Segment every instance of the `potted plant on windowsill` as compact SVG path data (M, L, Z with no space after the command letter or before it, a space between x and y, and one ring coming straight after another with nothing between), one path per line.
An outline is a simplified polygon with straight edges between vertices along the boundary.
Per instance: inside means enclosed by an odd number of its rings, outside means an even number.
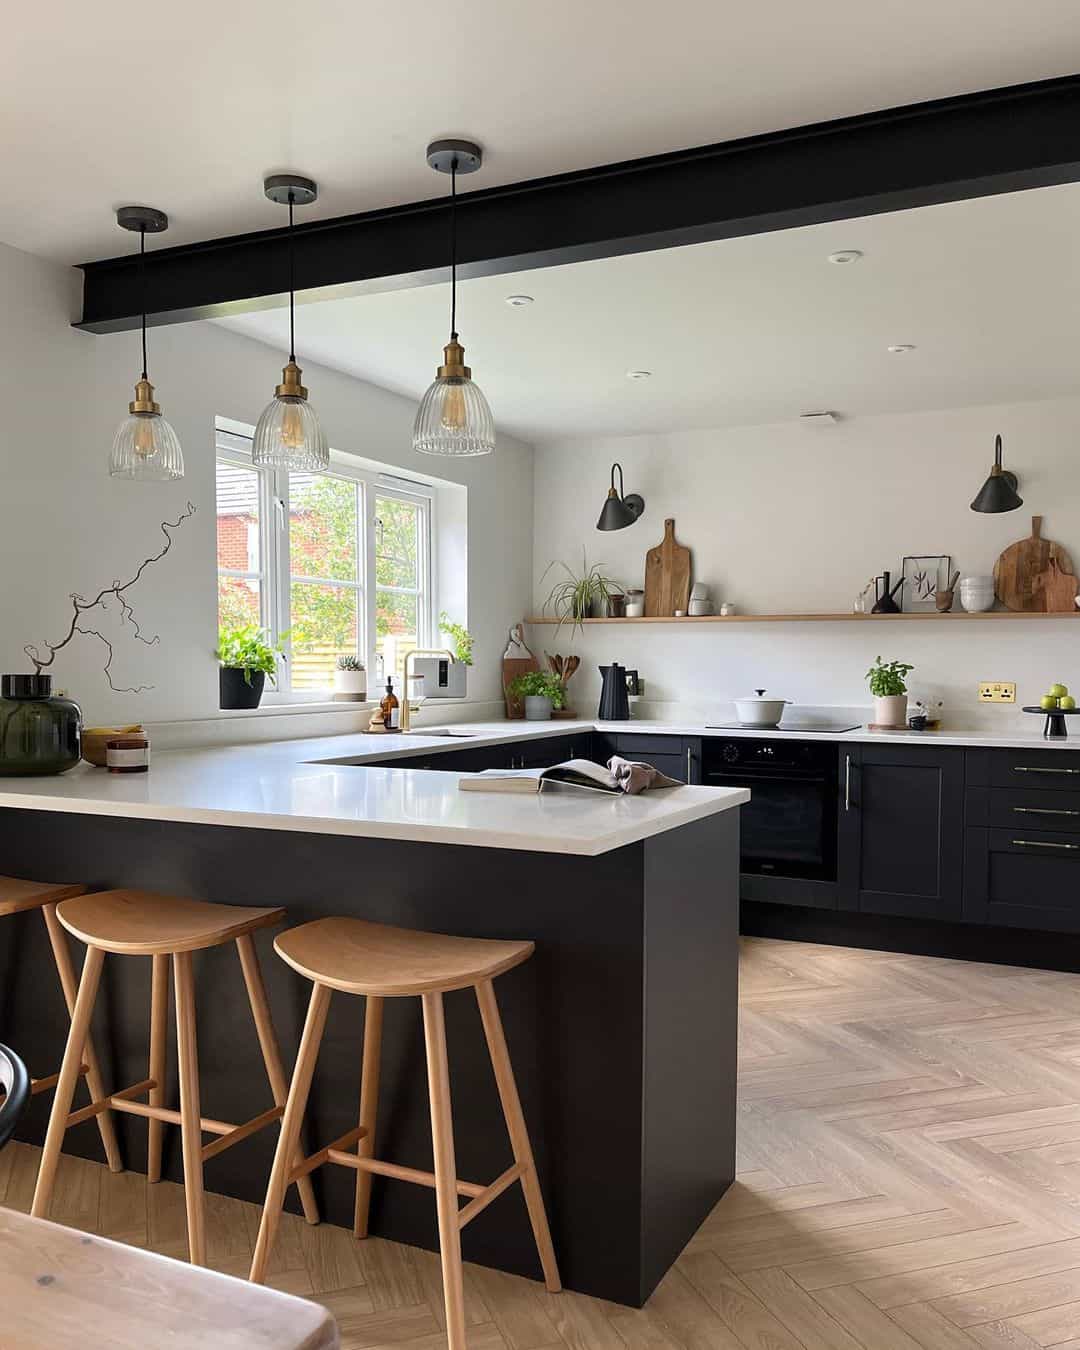
M344 654L337 657L333 678L333 701L365 702L367 696L366 681L366 668L356 655Z
M281 643L272 645L265 631L256 623L220 629L216 655L219 663L220 708L229 710L258 708L267 676L276 684L277 660L286 658Z
M548 671L532 671L518 676L511 683L508 691L512 697L524 699L525 720L549 720L554 709L560 709L564 706L566 694L564 686L557 676Z
M906 726L907 706L907 692L906 677L914 667L909 664L898 661L883 662L879 654L867 675L871 693L874 697L874 725L882 728L901 729Z

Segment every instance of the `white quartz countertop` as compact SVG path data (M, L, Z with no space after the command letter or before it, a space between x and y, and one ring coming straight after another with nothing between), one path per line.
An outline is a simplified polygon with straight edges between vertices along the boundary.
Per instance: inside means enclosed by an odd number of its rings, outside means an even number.
M458 772L367 766L365 760L483 746L592 728L590 723L556 721L536 727L518 721L453 728L469 738L416 735L351 735L155 754L148 774L115 774L83 764L59 776L0 779L0 807L476 846L594 856L738 806L750 799L748 791L736 788L681 786L629 797L560 789L535 795L461 792Z
M61 776L0 779L0 807L397 839L594 856L739 805L750 799L746 790L692 785L623 798L560 789L535 796L461 792L458 772L407 768L407 758L526 739L558 737L595 729L614 735L747 737L817 739L817 734L749 729L723 729L700 722L610 722L558 720L540 723L518 721L452 725L414 734L360 734L155 753L149 774L116 775L84 764ZM870 732L864 727L846 733L818 733L823 740L1038 750L1080 748L1080 736L1046 740L1039 729L1030 733L998 734L980 730ZM370 761L403 760L402 767L375 767Z
M1080 749L1080 724L1067 738L1047 738L1042 735L1043 717L1031 715L1032 731L997 732L981 729L948 728L921 732L907 730L891 731L871 731L864 725L847 732L829 731L815 732L723 727L701 722L652 722L648 721L610 722L596 721L588 725L612 735L627 734L689 736L770 738L815 740L819 738L839 742L907 743L978 748L1061 749Z

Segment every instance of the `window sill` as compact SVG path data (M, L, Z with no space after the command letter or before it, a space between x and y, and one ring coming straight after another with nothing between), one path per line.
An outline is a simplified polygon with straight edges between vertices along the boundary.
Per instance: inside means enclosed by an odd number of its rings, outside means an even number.
M250 717L299 715L311 713L338 713L369 710L377 705L377 700L350 701L314 700L297 700L275 699L261 703L256 709L220 709L216 716L241 719Z

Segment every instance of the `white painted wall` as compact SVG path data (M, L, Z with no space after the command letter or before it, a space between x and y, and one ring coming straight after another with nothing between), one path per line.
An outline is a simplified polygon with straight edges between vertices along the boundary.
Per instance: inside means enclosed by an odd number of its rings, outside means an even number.
M790 424L555 443L538 448L535 461L534 611L551 583L539 579L552 558L580 564L582 544L621 583L641 586L645 551L662 539L664 517L675 516L678 540L693 549L694 578L712 585L714 599L735 601L741 613L848 612L866 579L888 567L898 577L903 554L951 553L963 575L990 572L1000 550L1028 532L1032 511L1045 515L1044 533L1066 545L1080 566L1080 399L854 419L826 428ZM1015 680L1020 701L1031 703L1052 679L1080 686L1080 620L975 623L803 624L593 627L571 641L584 660L575 702L580 711L593 709L599 685L595 663L611 659L641 669L653 715L713 712L756 686L807 704L864 705L869 702L863 675L876 653L915 663L914 683L941 691L952 724L1028 727L1032 720L1007 707L977 707L974 688L981 679ZM995 431L1004 434L1006 463L1019 472L1025 509L1001 516L978 516L968 505L989 469ZM624 464L627 491L641 492L647 503L644 518L624 531L601 535L595 528L614 458ZM530 631L538 648L568 650L571 632L536 626Z
M157 329L150 333L150 369L164 410L182 440L186 479L171 485L118 482L107 477L107 455L138 375L138 335L92 336L70 328L80 309L80 274L0 244L0 308L3 314L0 402L5 410L0 430L0 670L29 670L23 643L58 637L67 627L70 591L88 594L126 574L160 544L159 521L177 516L191 498L199 513L178 532L170 556L146 574L131 598L146 632L161 634L160 645L147 649L118 634L115 682L155 686L141 695L110 693L101 672L101 648L92 638L78 638L56 661L55 676L82 704L88 722L216 718L217 713L214 436L216 414L254 423L278 381L284 357L260 344L205 323ZM475 665L469 680L470 704L500 699L499 664L507 627L528 609L531 566L531 448L503 437L495 457L455 464L414 455L409 445L415 406L411 401L339 373L308 365L304 377L333 445L404 469L432 473L467 484L469 624L476 636ZM289 717L291 735L310 731Z

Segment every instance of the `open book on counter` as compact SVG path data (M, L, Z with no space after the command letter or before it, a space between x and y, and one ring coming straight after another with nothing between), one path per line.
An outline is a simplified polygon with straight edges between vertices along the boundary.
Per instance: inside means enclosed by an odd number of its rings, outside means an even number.
M542 769L491 769L461 776L458 787L464 791L535 794L550 788L575 788L615 795L637 792L651 788L675 787L679 784L648 765L616 759L610 761L619 771L588 760L575 759Z

